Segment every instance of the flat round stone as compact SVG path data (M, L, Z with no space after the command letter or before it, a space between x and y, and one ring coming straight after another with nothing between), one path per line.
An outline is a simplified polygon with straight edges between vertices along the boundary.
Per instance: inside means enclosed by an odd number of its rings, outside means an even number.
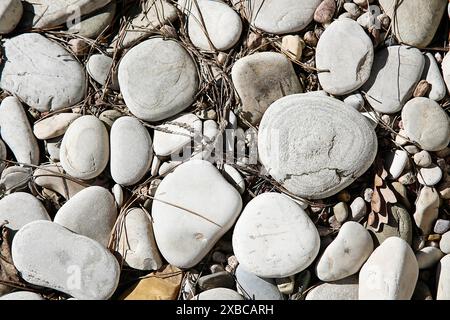
M109 159L109 142L107 130L101 121L93 115L83 116L75 120L68 128L62 140L60 153L61 165L68 174L79 179L90 179L98 176L107 166Z
M0 87L5 90L17 95L23 101L30 106L42 112L47 111L52 111L72 106L81 101L85 95L86 77L82 65L65 49L57 43L48 39L37 33L25 33L3 41L4 50L3 67L0 78Z
M161 38L151 38L134 47L124 55L120 63L118 78L123 97L127 106L134 115L141 119L149 121L159 121L175 115L190 106L198 89L199 81L195 62L186 50L177 42L173 40L165 40Z
M321 0L244 0L242 4L244 5L246 17L251 17L251 23L257 28L269 33L281 34L298 32L304 29L313 19L315 10L321 2Z
M199 0L197 3L200 10L200 14L195 4L188 0L188 28L189 36L193 44L197 47L204 50L211 50L216 49L220 51L224 51L229 49L237 43L241 35L242 29L242 22L239 15L231 8L226 4L220 1ZM215 46L212 48L209 41Z
M391 46L377 52L375 56L371 73L369 80L362 86L362 90L367 93L366 98L370 105L378 112L391 114L400 111L406 102L412 95L416 85L419 81L421 77L425 63L425 59L422 53L418 49L406 46Z
M105 85L108 79L108 75L109 75L113 65L113 59L110 57L103 54L97 54L90 56L87 62L86 67L87 71L92 78L101 85ZM118 90L119 88L117 76L117 72L111 72L111 78L109 82L114 90Z
M302 94L288 96L278 100L270 106L264 115L259 129L258 144L260 160L271 176L292 193L306 198L319 199L334 195L349 185L372 165L377 152L377 138L374 130L359 112L346 106L343 102L330 97Z
M242 208L242 200L238 191L222 177L220 173L211 163L201 160L192 160L180 165L163 179L156 191L152 206L153 227L156 240L160 252L169 263L181 268L189 268L201 261L212 248L217 241L232 227Z
M358 276L352 276L347 278L340 280L327 283L322 283L318 285L309 291L305 299L306 300L358 300Z
M115 182L125 186L134 184L141 180L150 168L153 155L152 147L152 141L149 132L141 123L138 119L126 116L118 119L113 123L110 134L111 159L110 164L111 175Z
M21 192L16 192L6 196L0 200L0 221L8 221L7 227L13 230L19 230L25 225L33 221L40 220L51 220L45 208L41 202L29 193Z
M269 278L281 278L293 275L307 268L314 260L319 252L320 240L317 229L304 210L288 197L277 193L265 193L256 197L247 204L236 224L233 234L233 250L240 264L247 270L260 277Z
M98 242L106 247L108 243L113 227L117 217L117 211L114 198L108 190L99 186L91 186L80 191L63 205L58 211L53 221L76 233L90 238Z
M19 230L14 237L12 245L12 256L15 266L24 280L32 284L57 290L82 300L98 300L109 299L116 289L119 281L120 267L116 259L104 246L89 238L74 233L56 223L48 221L36 221L28 224Z
M356 21L349 19L341 19L333 22L327 27L318 42L316 50L316 67L320 70L329 70L317 73L320 83L325 91L334 95L343 95L354 91L363 85L369 78L374 58L374 51L372 42L363 29Z
M419 97L408 101L402 111L402 117L403 123L406 133L411 140L418 143L422 149L429 151L438 151L444 149L450 142L450 119L442 107L436 101L423 97Z

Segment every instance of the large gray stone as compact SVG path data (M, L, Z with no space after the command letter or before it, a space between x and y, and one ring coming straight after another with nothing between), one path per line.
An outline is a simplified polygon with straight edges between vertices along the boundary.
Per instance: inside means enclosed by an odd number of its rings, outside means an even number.
M358 300L358 276L352 276L347 278L340 280L327 283L322 283L318 285L309 291L305 299L306 300Z
M418 47L425 47L432 41L441 20L447 4L447 0L420 0L411 1L405 0L401 1L395 0L379 0L380 4L391 20L394 33L400 42Z
M377 152L377 139L374 130L359 112L346 106L343 102L330 97L302 94L281 98L271 105L264 115L259 128L258 143L260 161L268 171L271 176L291 192L302 197L318 199L329 197L340 191L349 185L369 168L374 160Z
M342 95L350 93L362 86L369 78L374 58L374 52L372 42L363 29L356 21L349 19L341 19L335 21L325 29L318 42L316 50L316 66L320 71L318 77L321 85L326 92L335 95Z
M107 299L111 297L118 285L120 272L120 267L116 259L107 249L97 242L84 236L78 235L55 223L47 221L36 221L28 224L19 230L15 236L12 245L12 256L14 264L23 279L32 284L57 290L72 296L77 299L84 300L90 299L94 300Z
M159 121L175 115L190 106L198 89L199 81L195 62L186 50L177 42L173 40L165 40L161 38L152 38L141 43L127 52L120 62L118 78L123 97L127 106L134 115L141 119L149 121Z
M242 58L236 61L232 69L232 81L241 100L242 108L242 116L251 123L255 125L259 123L264 113L270 105L277 100L287 95L303 92L303 89L291 63L285 55L273 52L260 52Z
M85 97L86 77L82 66L65 48L37 33L25 33L3 41L4 54L0 82L0 87L16 95L28 105L42 112L70 107L81 101Z
M391 114L400 111L407 100L411 97L416 85L421 77L425 63L425 59L420 51L415 48L404 46L392 46L376 52L370 78L361 88L367 93L366 97L371 106L378 112Z

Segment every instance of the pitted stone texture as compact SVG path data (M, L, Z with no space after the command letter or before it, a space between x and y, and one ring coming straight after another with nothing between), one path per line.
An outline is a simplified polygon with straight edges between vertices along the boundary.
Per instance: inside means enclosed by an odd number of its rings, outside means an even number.
M288 96L273 103L266 112L259 127L258 142L260 160L271 176L292 193L306 198L319 199L331 196L342 190L349 185L369 168L374 160L377 152L377 138L374 130L359 112L346 106L343 102L333 98L323 96L301 95Z

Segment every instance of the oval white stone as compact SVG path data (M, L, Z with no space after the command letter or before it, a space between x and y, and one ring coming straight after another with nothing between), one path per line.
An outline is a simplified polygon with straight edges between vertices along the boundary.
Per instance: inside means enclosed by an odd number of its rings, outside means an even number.
M317 73L320 83L325 91L334 95L343 95L354 91L363 85L368 79L370 75L374 56L374 52L372 42L362 28L356 21L349 19L341 19L333 22L325 30L318 42L316 52L316 65L319 70L330 70Z
M235 255L244 268L260 277L271 278L280 278L293 275L307 268L313 261L319 252L320 240L318 232L315 226L303 209L286 196L276 193L265 193L256 197L248 203L237 222L233 234L233 247Z
M142 125L138 119L126 116L118 119L113 123L110 134L111 160L110 167L111 171L111 175L115 182L125 186L134 184L141 180L145 174L149 171L153 155L152 147L152 141L148 130Z
M411 299L418 278L419 270L418 264L415 256L411 248L406 241L397 237L389 237L377 248L374 251L362 268L359 275L359 300L407 300Z
M79 179L90 179L98 176L107 166L109 159L109 142L107 130L101 121L93 115L83 116L75 120L68 128L62 140L60 153L61 165L68 174Z
M328 197L335 194L343 189L364 173L373 164L377 151L377 138L374 130L359 112L346 106L339 100L330 97L300 94L281 98L271 105L264 115L259 129L258 140L259 155L261 162L273 178L294 194L308 198L318 199Z
M188 28L189 36L193 44L197 47L204 50L213 50L210 45L209 38L215 48L220 51L228 50L236 44L240 37L242 30L242 22L238 14L226 4L221 1L202 0L198 0L198 5L201 15L200 15L196 5L191 1L187 0L188 18ZM206 28L207 36L205 32Z

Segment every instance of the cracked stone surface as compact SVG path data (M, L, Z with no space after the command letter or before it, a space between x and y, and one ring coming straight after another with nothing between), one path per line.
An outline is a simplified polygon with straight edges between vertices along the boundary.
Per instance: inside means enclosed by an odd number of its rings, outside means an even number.
M330 97L299 94L281 98L271 105L264 115L259 129L258 142L260 160L271 176L291 192L299 196L314 199L324 198L335 194L343 189L364 173L373 164L377 151L377 138L374 130L360 113L336 99Z
M186 50L176 41L159 38L152 38L141 43L127 52L120 62L118 78L120 87L127 106L134 115L141 119L149 121L159 121L175 115L190 106L198 89L198 77L196 65Z
M247 204L237 222L233 234L233 250L240 264L247 270L260 277L267 278L281 278L296 274L307 268L314 260L319 252L320 240L316 227L303 209L287 196L276 193L264 193L254 198Z
M86 78L82 66L71 54L58 44L37 33L26 33L3 41L4 57L2 65L3 69L0 78L0 88L15 94L28 105L40 111L56 110L74 105L84 99Z
M299 31L303 29L313 20L314 12L321 2L321 0L244 0L243 3L245 10L246 16L249 17L253 25L257 28L270 33L281 34Z
M342 95L350 93L362 86L369 78L374 57L374 49L371 41L361 26L353 20L349 19L342 19L335 21L328 26L320 38L317 46L316 55L316 66L321 72L318 73L320 83L325 91L334 95Z

